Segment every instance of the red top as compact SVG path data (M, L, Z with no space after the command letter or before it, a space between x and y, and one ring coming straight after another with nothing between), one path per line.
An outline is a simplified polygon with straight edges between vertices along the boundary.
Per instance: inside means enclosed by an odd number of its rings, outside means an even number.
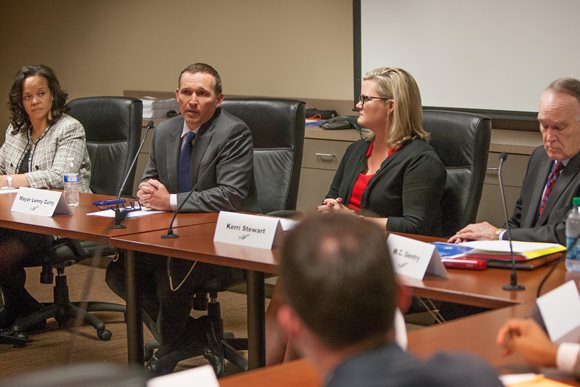
M368 174L360 173L353 187L350 198L349 203L347 207L357 212L361 212L361 204L362 196L368 185L370 181L376 174ZM370 143L366 153L367 160L371 155L373 147L373 143ZM401 147L399 146L387 152L387 158L397 151Z

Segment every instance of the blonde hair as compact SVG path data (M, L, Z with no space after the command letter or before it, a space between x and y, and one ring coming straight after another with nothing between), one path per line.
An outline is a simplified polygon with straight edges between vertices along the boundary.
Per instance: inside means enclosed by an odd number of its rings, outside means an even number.
M394 108L393 117L386 140L386 143L392 148L399 146L399 145L417 138L428 141L430 135L424 130L422 125L423 119L421 98L419 89L414 78L405 70L398 68L381 67L369 72L365 75L364 80L372 80L376 81L377 93L381 97L393 99L394 103Z

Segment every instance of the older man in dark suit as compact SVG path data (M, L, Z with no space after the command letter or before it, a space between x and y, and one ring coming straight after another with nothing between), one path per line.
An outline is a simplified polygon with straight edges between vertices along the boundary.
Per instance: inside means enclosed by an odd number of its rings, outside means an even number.
M317 368L327 387L356 386L450 386L502 386L497 376L482 360L468 354L456 355L440 353L427 360L420 360L403 350L395 343L393 321L398 295L394 270L385 241L384 229L353 216L330 213L316 216L303 221L287 237L282 249L279 273L284 286L284 301L278 310L278 322L289 339Z
M531 156L523 183L520 197L516 204L513 214L509 221L512 237L515 240L549 242L565 244L565 223L566 217L572 206L572 198L580 195L580 81L576 79L564 78L552 82L543 93L540 101L538 117L544 145L536 149ZM450 243L470 240L508 239L505 230L484 222L466 226L450 239Z
M142 205L157 210L174 211L182 206L182 212L207 212L224 210L235 211L252 208L254 199L253 164L253 145L250 130L244 122L220 109L223 98L221 79L217 71L207 64L197 63L188 66L180 73L176 95L181 115L170 119L160 124L154 133L149 161L146 167L137 195ZM172 371L179 360L194 355L205 354L216 368L223 367L223 355L211 327L206 319L196 320L189 316L193 294L204 284L213 279L233 275L239 275L239 271L202 263L143 254L138 261L142 276L144 309L156 323L152 330L161 345L148 364L148 368L155 373L166 373ZM123 261L110 264L107 271L107 283L119 295L124 296ZM193 194L186 200L189 192L195 188Z

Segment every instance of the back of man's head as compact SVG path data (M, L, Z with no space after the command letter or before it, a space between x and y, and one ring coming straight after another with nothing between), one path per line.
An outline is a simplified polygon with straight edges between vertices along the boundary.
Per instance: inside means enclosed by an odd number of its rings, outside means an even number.
M289 233L282 249L280 269L280 276L285 292L287 302L308 328L312 332L328 347L338 349L360 344L378 345L386 342L388 333L392 327L393 316L396 305L396 283L390 256L387 249L384 232L377 226L351 215L326 214L309 217Z

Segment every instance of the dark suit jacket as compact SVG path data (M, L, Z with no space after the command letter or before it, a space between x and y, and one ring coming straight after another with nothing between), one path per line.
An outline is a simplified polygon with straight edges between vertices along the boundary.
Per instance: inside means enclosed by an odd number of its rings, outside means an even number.
M347 360L336 368L326 383L326 387L386 387L423 386L436 387L440 386L451 387L459 386L484 387L502 386L495 372L479 358L468 354L450 354L440 353L425 361L418 359L394 344L372 350L355 356Z
M246 124L236 117L218 108L213 118L199 128L193 147L191 162L191 177L193 185L200 184L181 210L185 212L208 212L224 210L236 211L255 207L255 194L253 176L253 144L250 130ZM145 169L142 181L154 178L164 184L170 193L176 193L178 207L185 199L187 192L178 193L178 166L182 132L184 121L183 117L177 116L161 123L154 132L149 162ZM202 175L207 171L207 175L201 180ZM217 161L213 160L222 152ZM237 138L243 134L244 138Z
M440 232L441 220L441 201L446 179L446 170L433 148L423 140L413 140L385 160L375 175L371 180L361 199L361 207L365 213L381 217L388 217L387 230L419 234L436 235ZM345 204L349 203L353 187L360 173L366 172L367 166L366 153L370 143L363 139L350 145L341 161L326 198L342 198Z
M559 243L565 245L565 223L567 215L571 208L573 197L580 195L580 154L573 157L562 171L554 186L541 216L537 217L539 205L547 178L554 162L548 158L543 147L537 147L531 156L523 182L520 197L516 204L513 214L509 221L513 240L549 242ZM507 240L507 233L504 233L503 238Z

